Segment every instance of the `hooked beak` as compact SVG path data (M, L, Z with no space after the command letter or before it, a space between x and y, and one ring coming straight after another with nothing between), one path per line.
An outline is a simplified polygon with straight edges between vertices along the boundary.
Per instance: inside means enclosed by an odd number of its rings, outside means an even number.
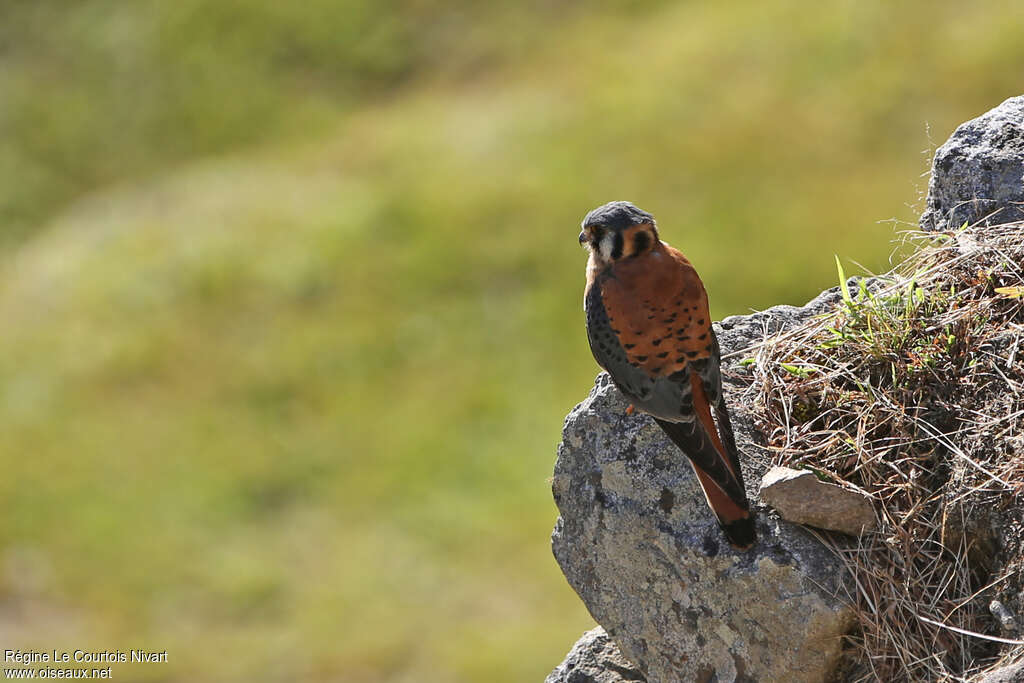
M578 236L579 244L582 245L586 243L587 241L587 236L586 231L581 231Z

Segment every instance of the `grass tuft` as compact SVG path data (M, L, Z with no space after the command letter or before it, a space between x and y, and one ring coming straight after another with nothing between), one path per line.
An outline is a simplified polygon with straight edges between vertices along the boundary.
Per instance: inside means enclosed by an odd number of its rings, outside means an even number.
M876 503L879 526L853 543L836 535L822 538L843 560L855 580L856 593L848 597L860 622L847 650L847 680L924 681L966 680L1024 652L1020 635L1001 632L987 605L995 597L1020 601L1021 529L1012 523L1024 489L1023 409L1024 367L1018 360L1024 328L1024 303L1018 295L1024 282L1024 224L1010 224L994 227L966 227L946 233L909 233L907 238L921 248L887 275L848 283L841 263L836 260L842 298L834 310L761 345L750 368L755 378L748 389L760 429L767 435L770 464L815 469L836 482L868 493Z

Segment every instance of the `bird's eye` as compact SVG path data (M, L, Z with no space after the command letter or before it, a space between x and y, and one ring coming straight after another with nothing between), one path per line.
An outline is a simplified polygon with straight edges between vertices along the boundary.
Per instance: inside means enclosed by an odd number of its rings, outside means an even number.
M597 226L591 226L593 225L584 227L579 236L579 240L581 244L591 243L594 244L598 244L603 236L603 229Z

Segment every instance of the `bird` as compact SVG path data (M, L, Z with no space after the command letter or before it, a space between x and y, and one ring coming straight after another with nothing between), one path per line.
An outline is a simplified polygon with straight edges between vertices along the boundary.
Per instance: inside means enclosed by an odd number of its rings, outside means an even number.
M720 348L711 323L706 289L690 261L678 250L660 240L654 216L629 202L613 201L592 210L583 219L578 242L588 250L584 302L587 336L594 358L632 404L626 413L632 413L634 407L650 415L690 462L711 509L730 544L739 549L749 549L756 541L755 519L747 499L735 440L722 388Z

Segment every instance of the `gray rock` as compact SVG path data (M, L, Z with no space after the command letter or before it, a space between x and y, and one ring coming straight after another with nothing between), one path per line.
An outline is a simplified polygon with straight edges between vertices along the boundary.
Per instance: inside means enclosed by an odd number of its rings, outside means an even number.
M1018 661L1018 662L1006 665L994 671L988 673L976 679L976 683L1024 683L1024 661Z
M625 415L628 404L606 374L599 375L590 396L567 416L552 489L561 514L552 536L553 551L568 580L626 658L653 683L675 681L823 681L831 674L840 653L840 637L852 626L852 612L838 596L846 594L848 577L836 557L804 528L760 514L757 545L750 551L736 551L726 542L706 504L689 464L647 415ZM726 378L743 374L736 363L755 342L836 304L839 288L821 295L804 308L782 306L749 316L727 317L717 328L726 363ZM727 381L726 388L739 448L748 455L760 448L749 417ZM755 458L745 457L744 475L749 488L755 488L760 475Z
M545 679L545 683L612 683L645 682L646 678L637 668L625 659L615 644L603 629L598 627L583 634L562 663Z
M819 480L813 472L782 467L774 467L762 478L759 495L763 503L772 507L787 521L845 533L854 536L859 536L864 530L874 528L876 520L870 497L861 493Z
M1020 631L1018 623L1016 618L1012 611L1005 606L1001 601L993 599L989 605L989 610L1001 626L1003 633L1012 637L1018 635Z
M958 228L966 222L988 225L1024 220L1024 95L1007 100L984 115L960 125L952 135L936 152L933 162L925 210L919 222L923 230L941 231Z

